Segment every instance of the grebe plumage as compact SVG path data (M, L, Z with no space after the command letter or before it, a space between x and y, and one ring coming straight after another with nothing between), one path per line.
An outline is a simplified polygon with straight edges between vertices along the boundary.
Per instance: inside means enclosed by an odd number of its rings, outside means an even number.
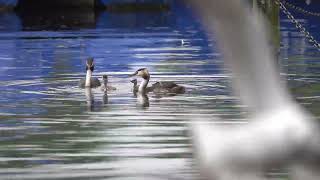
M111 91L116 90L116 88L108 85L108 76L107 75L103 75L103 85L101 86L101 90L104 91Z
M144 93L152 92L156 94L181 94L185 93L185 88L182 86L175 84L177 83L171 82L158 82L154 83L151 87L147 87L150 77L149 71L145 68L140 68L142 69L139 69L134 73L128 76L138 76L142 77L142 81L138 87L137 85L137 81L135 80L130 81L135 84L133 90L137 92Z
M139 104L143 107L149 107L149 99L147 93L148 92L152 91L151 87L147 87L147 88L146 92L142 93L138 93L139 86L136 84L138 84L137 79L134 79L129 82L133 83L133 89L132 89L134 96L138 98L138 100Z
M133 93L137 94L135 93L137 93L139 88L137 79L134 79L129 82L133 83L133 88L132 89ZM146 93L154 91L153 90L153 88L151 87L146 87L146 91L145 89Z
M101 86L101 84L98 78L92 77L92 74L94 70L94 61L93 63L94 59L91 57L87 59L86 66L86 77L80 80L79 85L80 88L90 87L91 88L95 88Z

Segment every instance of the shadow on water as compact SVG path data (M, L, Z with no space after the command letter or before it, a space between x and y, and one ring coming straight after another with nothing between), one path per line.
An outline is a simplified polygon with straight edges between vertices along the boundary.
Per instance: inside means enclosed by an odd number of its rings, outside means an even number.
M171 18L169 17L170 15L168 5L163 5L143 3L138 5L125 3L120 4L113 3L113 5L108 6L107 10L100 5L95 8L90 8L91 5L78 7L76 3L65 3L65 1L61 1L60 3L56 3L56 1L50 2L35 0L20 0L15 10L21 22L23 30L27 31L46 30L72 30L93 28L97 28L97 22L101 19L108 22L100 23L98 26L102 24L113 28L117 27L130 28L158 26L165 26Z
M30 10L24 10L18 11L18 16L20 17L23 29L24 31L31 30L35 31L38 30L66 30L86 28L95 28L96 24L96 15L94 11L86 10L58 10L52 9L38 11Z
M197 109L193 116L201 115L210 119L214 116L219 116L229 120L224 123L243 122L242 115L246 113L237 102L237 98L231 95L229 85L229 72L222 67L223 61L215 42L208 39L197 17L184 5L174 3L170 10L142 12L110 12L106 11L92 12L87 11L69 12L29 12L25 11L4 13L0 13L0 92L0 129L1 133L0 144L0 175L1 179L80 179L113 177L118 178L179 179L194 179L197 175L191 156L188 132L188 116ZM284 59L281 66L293 90L310 109L317 109L316 91L306 92L299 83L313 85L316 90L318 82L316 76L318 71L315 60L317 56L309 56L304 53L314 51L289 23L282 19L281 34L281 52ZM147 101L134 97L127 75L142 67L149 68L151 75L151 84L156 81L173 81L186 87L186 93L182 95L158 98L153 94L148 94ZM98 88L87 92L77 86L79 80L85 76L85 60L89 55L95 58L95 70L92 75L101 79L104 74L109 75L109 83L118 89L105 94ZM302 99L309 92L311 99ZM314 32L318 27L311 26ZM303 75L307 70L309 75Z

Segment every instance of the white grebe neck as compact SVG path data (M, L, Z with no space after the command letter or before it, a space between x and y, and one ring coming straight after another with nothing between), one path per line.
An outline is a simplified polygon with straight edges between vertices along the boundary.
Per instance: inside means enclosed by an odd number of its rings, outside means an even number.
M147 92L146 91L146 88L148 84L149 80L149 76L148 78L142 78L142 81L139 86L138 92L143 93Z
M91 81L92 71L91 70L87 70L86 75L85 83L85 87L91 87Z

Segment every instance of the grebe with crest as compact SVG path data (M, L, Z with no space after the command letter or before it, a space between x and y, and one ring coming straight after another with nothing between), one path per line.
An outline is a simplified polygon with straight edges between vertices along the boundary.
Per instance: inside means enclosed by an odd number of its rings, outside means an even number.
M170 81L160 82L162 81L154 83L151 87L147 87L148 84L150 79L150 74L147 68L141 68L134 72L133 74L129 75L130 77L134 76L138 76L142 77L142 81L138 87L137 85L137 81L135 80L130 81L135 84L134 85L133 91L135 91L141 93L145 93L152 92L156 94L181 94L185 93L185 87L178 85L175 83Z
M87 59L86 64L86 77L80 80L79 85L80 88L95 88L101 86L101 84L98 78L94 77L92 77L92 74L94 70L94 59L91 57Z

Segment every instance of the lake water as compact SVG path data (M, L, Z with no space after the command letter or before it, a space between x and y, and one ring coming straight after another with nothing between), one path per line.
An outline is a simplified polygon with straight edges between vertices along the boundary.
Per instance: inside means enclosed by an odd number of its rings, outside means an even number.
M223 67L223 60L214 40L208 39L197 17L193 16L190 9L176 3L171 10L146 12L70 12L39 15L37 12L5 13L0 14L0 121L0 179L141 179L195 179L199 177L192 155L188 126L190 117L200 115L209 120L217 116L222 117L226 123L243 122L245 112L241 109L236 97L231 94L229 73ZM320 68L318 60L320 55L318 51L312 47L289 21L282 15L280 31L281 36L280 65L283 77L288 80L290 88L297 100L317 116L319 112L319 82ZM147 67L151 73L151 82L172 80L186 87L186 94L159 98L152 93L148 95L148 102L136 98L131 91L132 85L127 75L142 67ZM85 76L85 61L87 57L95 57L95 67L94 76L100 78L105 74L109 75L109 83L118 89L106 95L98 88L88 92L78 87L78 81ZM316 39L320 39L318 19L303 16L298 19L310 30Z

